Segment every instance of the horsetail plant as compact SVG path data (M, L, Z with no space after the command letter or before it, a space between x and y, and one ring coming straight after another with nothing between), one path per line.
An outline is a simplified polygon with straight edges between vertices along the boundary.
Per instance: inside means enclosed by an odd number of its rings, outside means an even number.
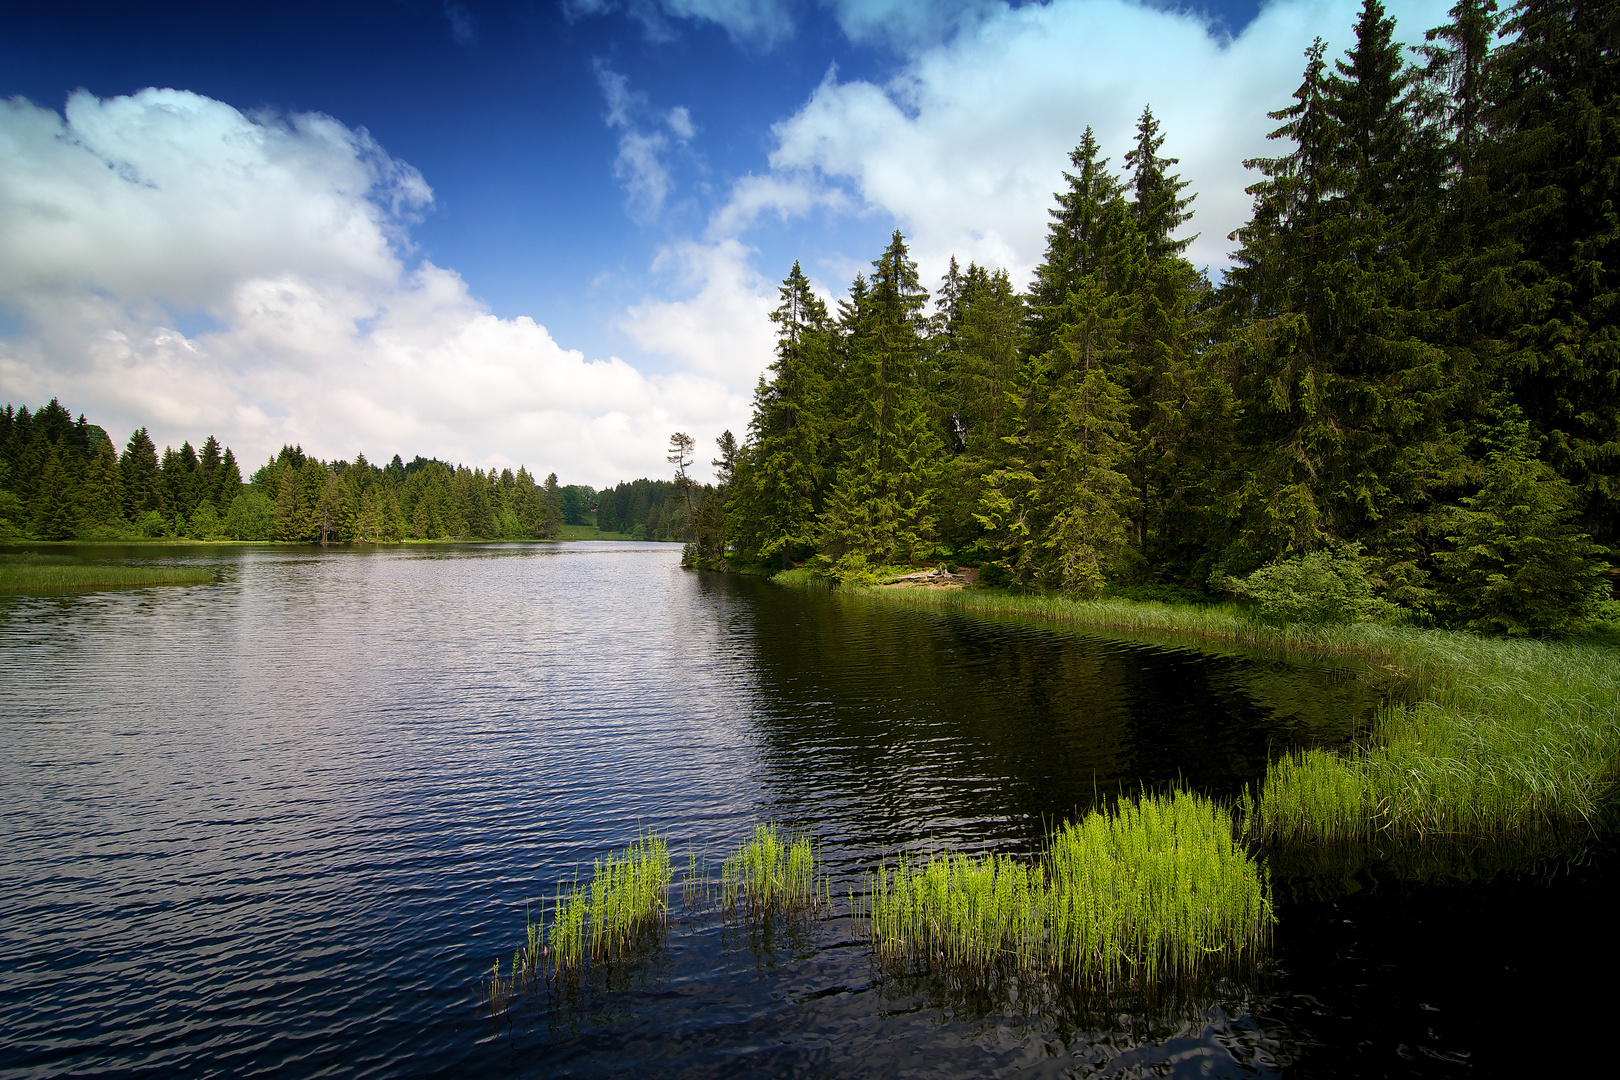
M817 875L818 855L814 841L808 834L793 832L773 823L756 824L752 835L727 856L722 865L720 888L721 905L728 912L744 911L755 916L773 912L785 913L812 910L825 902L826 882Z

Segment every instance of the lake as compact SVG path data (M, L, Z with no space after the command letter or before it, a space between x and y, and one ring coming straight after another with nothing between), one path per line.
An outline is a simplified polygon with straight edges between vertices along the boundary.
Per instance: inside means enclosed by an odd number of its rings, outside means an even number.
M758 933L677 904L664 947L641 963L570 994L532 995L498 1018L479 1002L479 983L561 884L647 827L665 831L682 870L689 852L714 864L758 821L792 822L817 833L839 898L884 857L936 847L1033 853L1050 827L1120 792L1175 783L1232 796L1290 746L1342 744L1372 715L1380 687L1356 672L1244 652L1208 653L1088 636L1010 620L982 620L681 568L673 544L577 543L322 551L314 548L79 548L82 557L214 564L215 584L0 599L0 1075L555 1076L1427 1075L1538 1068L1578 1057L1597 1068L1616 992L1581 987L1620 956L1610 922L1617 860L1606 842L1584 864L1487 884L1410 884L1363 872L1336 889L1287 891L1273 957L1256 980L1138 1011L973 999L940 982L887 976L873 967L841 900L830 917Z

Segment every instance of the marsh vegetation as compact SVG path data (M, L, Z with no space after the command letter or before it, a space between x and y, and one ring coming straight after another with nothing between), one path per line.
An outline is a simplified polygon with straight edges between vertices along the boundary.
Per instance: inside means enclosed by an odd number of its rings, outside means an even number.
M21 553L17 554L0 554L0 594L34 594L167 584L195 584L214 580L214 571L208 567L186 566L135 566L112 563L86 563L65 555Z

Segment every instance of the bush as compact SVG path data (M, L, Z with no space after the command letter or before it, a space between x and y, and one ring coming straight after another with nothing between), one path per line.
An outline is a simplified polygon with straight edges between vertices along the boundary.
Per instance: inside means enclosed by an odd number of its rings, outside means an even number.
M1340 544L1304 555L1276 560L1232 584L1238 594L1257 603L1261 617L1274 622L1342 623L1389 616L1396 613L1394 606L1376 597L1355 544Z
M220 536L223 528L223 524L217 511L211 502L203 501L192 514L186 527L186 535L196 539L212 540Z
M1006 587L1012 582L1013 578L1007 566L1001 562L985 562L980 567L980 572L978 580L981 585L992 587Z
M839 558L830 568L830 575L843 585L868 586L877 584L879 580L874 568L869 563L865 555L858 552L849 552Z
M147 538L162 537L168 535L168 526L162 514L155 510L148 510L138 516L133 525L133 530L136 536Z
M260 541L269 539L273 520L274 508L269 499L259 490L249 487L241 491L233 500L227 511L223 525L223 533L234 540Z

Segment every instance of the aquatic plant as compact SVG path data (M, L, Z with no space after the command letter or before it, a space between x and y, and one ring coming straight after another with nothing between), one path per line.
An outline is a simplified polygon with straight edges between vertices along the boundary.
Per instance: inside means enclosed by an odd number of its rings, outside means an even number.
M720 893L721 906L731 913L741 910L756 915L772 912L793 912L814 908L824 899L825 883L817 874L817 851L812 837L806 833L793 832L775 823L756 824L751 836L726 857L722 865Z
M981 978L999 971L1022 975L1047 974L1063 982L1105 984L1127 980L1144 986L1253 962L1267 944L1274 918L1268 880L1260 864L1234 840L1231 812L1201 795L1180 791L1161 796L1145 795L1065 826L1052 836L1045 859L1031 864L1003 854L934 853L919 861L902 857L894 868L883 866L869 879L865 910L872 949L881 959Z
M577 973L587 963L614 963L628 958L651 938L661 932L667 922L672 871L666 839L655 832L641 834L622 853L615 851L594 862L591 880L559 887L546 940L551 974ZM531 926L529 949L537 949L537 933Z
M1042 916L1047 889L1043 868L1001 854L973 855L945 852L914 860L902 855L893 869L882 865L867 883L866 912L871 947L880 958L925 967L942 966L950 970L987 973L1001 966L1026 971L1041 965L1044 955Z
M1177 790L1164 796L1123 801L1110 811L1093 812L1079 822L1066 825L1053 837L1045 860L1049 882L1043 915L1050 966L1061 975L1108 981L1129 976L1152 983L1166 978L1197 977L1213 967L1235 967L1256 959L1269 941L1274 915L1267 876L1255 858L1234 839L1231 811L1203 795Z
M212 581L215 574L211 568L190 566L139 566L88 564L44 559L27 559L20 561L0 560L0 593L42 593L115 587L198 583Z
M516 965L514 961L514 977L503 977L501 973L501 961L496 957L489 977L482 985L482 999L489 1009L491 1016L498 1016L505 1012L514 996L516 989Z

